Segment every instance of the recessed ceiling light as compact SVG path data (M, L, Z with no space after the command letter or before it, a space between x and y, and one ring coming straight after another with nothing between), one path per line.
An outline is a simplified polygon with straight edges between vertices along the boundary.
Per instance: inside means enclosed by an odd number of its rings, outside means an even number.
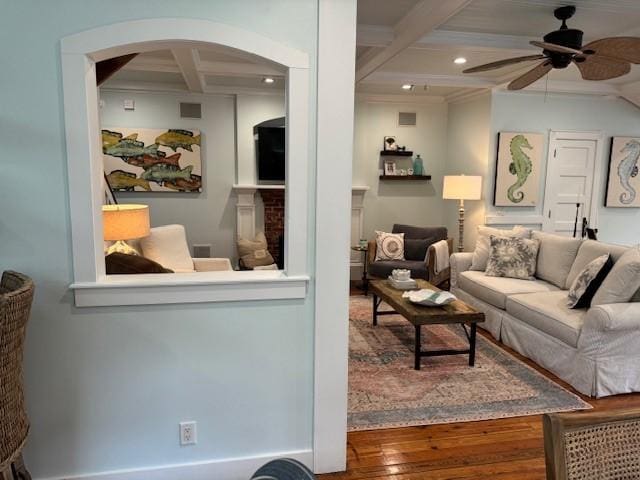
M404 90L410 91L408 90L413 90L414 86L415 85L409 84L403 84L401 88Z
M467 61L467 59L463 57L458 57L454 59L454 63L460 65L465 64Z
M273 84L275 82L274 78L270 77L264 77L263 79L263 83L268 84Z

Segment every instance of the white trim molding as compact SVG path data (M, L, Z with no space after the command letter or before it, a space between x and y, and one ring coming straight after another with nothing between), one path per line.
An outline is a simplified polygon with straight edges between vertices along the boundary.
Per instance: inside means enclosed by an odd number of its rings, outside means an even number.
M311 450L299 450L295 451L275 452L252 456L180 464L168 465L137 469L121 470L92 474L86 474L75 476L51 477L42 480L173 480L177 479L184 480L214 480L218 479L231 480L247 480L262 466L268 462L280 458L291 458L299 461L309 467L313 465L313 456Z
M108 275L100 282L75 283L70 286L74 293L76 307L172 304L266 300L297 299L305 298L310 277L304 276L293 277L285 275L280 271L241 271L223 272L212 272L165 274L125 275Z
M315 288L314 405L313 436L314 470L317 474L346 470L348 345L350 225L352 188L356 20L356 0L320 0L318 4L318 19L317 134L315 246Z
M87 304L114 304L115 292L124 290L124 284L106 277L105 272L102 234L103 167L95 67L97 61L123 55L167 48L228 47L247 56L265 61L282 71L286 78L287 126L287 200L285 210L285 271L277 274L295 280L295 293L288 292L277 298L298 298L308 275L307 258L308 165L309 63L307 54L252 32L205 20L177 18L160 18L124 22L97 28L63 38L61 44L67 159L72 237L75 300ZM178 303L222 301L231 301L240 294L199 272L200 280L194 283L182 275L172 277L170 284L161 285L145 278L151 284L132 287L146 293L147 302L154 303L172 289L181 291L184 302L173 296ZM279 290L285 279L266 276L242 282L246 299L261 299L265 292ZM238 272L224 272L225 276L236 286L234 277Z

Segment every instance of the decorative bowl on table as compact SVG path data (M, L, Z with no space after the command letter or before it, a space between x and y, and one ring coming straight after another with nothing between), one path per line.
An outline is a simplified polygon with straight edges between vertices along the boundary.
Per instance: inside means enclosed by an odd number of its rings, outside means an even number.
M445 291L436 291L429 289L422 289L420 290L414 290L405 292L402 296L415 304L426 306L432 306L437 307L446 305L456 300L455 296L449 292Z

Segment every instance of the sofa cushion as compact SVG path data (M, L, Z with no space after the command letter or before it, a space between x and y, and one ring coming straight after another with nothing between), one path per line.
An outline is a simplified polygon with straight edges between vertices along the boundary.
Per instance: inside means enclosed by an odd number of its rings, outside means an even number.
M583 240L569 237L536 231L532 232L532 238L540 240L540 246L538 256L536 271L536 277L549 282L563 289L568 288L566 285L568 276L577 255L578 250Z
M486 269L490 251L490 235L506 237L530 238L531 230L523 227L517 226L512 229L507 230L484 226L478 226L477 231L477 239L472 261L471 270L482 271L484 272Z
M392 233L404 233L404 239L433 239L432 243L441 240L447 239L447 231L446 227L419 227L401 224L394 224L393 226Z
M406 260L419 261L425 261L427 250L429 246L433 243L432 239L414 239L404 238L404 254Z
M394 269L407 269L411 270L411 278L419 278L428 280L428 272L426 264L424 261L392 260L382 260L380 261L376 261L370 264L368 272L371 276L383 278L389 277Z
M594 295L613 266L613 262L609 254L605 254L591 261L576 278L569 289L567 305L571 308L588 308Z
M402 233L396 234L379 231L375 231L376 235L376 254L375 261L384 260L405 260L404 253L404 234Z
M165 268L160 264L142 256L126 254L116 252L110 254L105 257L105 262L106 274L134 274L157 273L173 273L173 271Z
M577 347L578 339L587 311L586 309L570 309L567 305L567 291L563 290L514 295L507 298L506 309L509 314L523 322L573 347Z
M458 278L458 287L468 293L498 308L505 309L507 297L511 295L525 293L558 291L557 287L541 280L524 280L501 277L493 277L487 276L484 272L472 271L464 271Z
M592 305L598 305L629 302L640 287L640 247L634 247L629 249L617 260L592 299Z
M593 260L605 254L610 254L614 264L630 247L609 244L593 240L585 240L581 244L568 276L565 288L569 288L583 269Z
M195 271L192 259L187 242L185 230L182 225L174 224L151 228L149 236L140 239L140 247L144 256L177 273L187 273Z
M512 237L498 237L491 234L490 239L491 247L490 254L485 273L489 276L516 278L526 280L535 280L534 276L536 269L536 262L539 246L539 241L532 239Z

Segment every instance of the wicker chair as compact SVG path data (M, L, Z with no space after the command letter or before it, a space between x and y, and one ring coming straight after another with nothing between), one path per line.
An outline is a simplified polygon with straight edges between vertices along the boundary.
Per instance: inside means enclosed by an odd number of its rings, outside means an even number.
M0 449L0 476L2 480L16 479L23 480L31 478L25 467L22 458L22 450L29 431L29 424L24 403L22 362L26 326L29 316L35 287L29 277L15 272L5 271L0 282Z
M597 480L640 479L640 408L602 413L598 412L587 412L547 414L543 418L544 440L547 480Z

